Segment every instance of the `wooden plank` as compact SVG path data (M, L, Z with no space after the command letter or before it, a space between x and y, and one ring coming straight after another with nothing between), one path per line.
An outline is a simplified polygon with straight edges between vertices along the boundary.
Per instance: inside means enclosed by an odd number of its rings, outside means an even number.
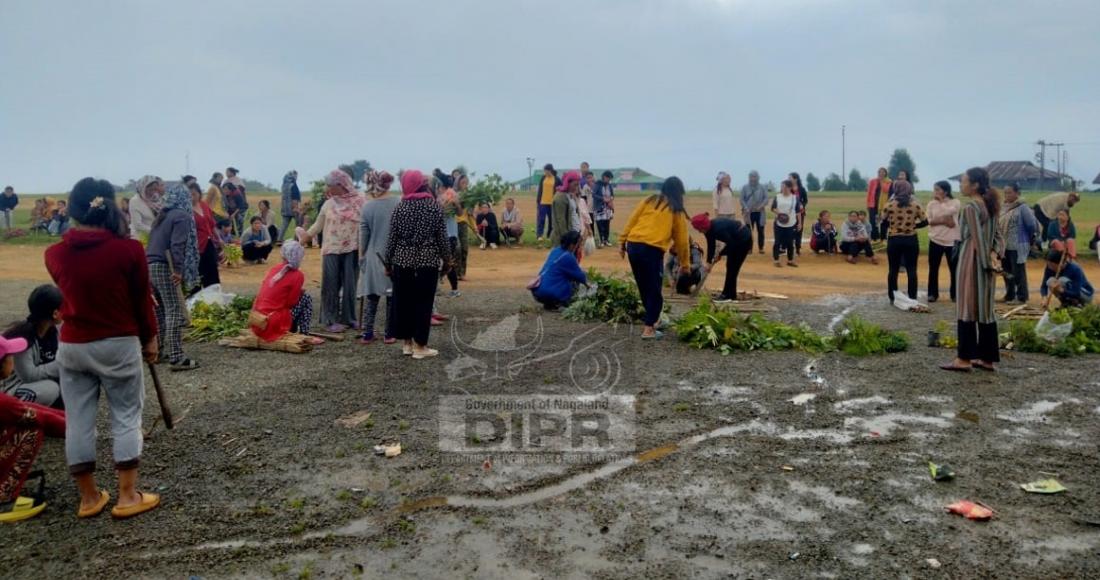
M328 340L336 342L342 342L346 338L344 334L313 330L309 334Z

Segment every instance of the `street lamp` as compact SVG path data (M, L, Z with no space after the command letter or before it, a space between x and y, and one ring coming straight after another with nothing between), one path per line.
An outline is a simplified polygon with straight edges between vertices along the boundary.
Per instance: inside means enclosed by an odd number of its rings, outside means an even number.
M532 190L534 189L533 184L533 167L535 162L535 158L531 157L527 157L526 160L529 170L529 179L528 183Z

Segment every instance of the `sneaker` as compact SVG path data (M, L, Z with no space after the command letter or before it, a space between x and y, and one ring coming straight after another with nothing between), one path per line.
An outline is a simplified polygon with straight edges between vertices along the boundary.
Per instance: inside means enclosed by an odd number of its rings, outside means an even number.
M458 290L452 290L448 293L450 298L455 298L461 296L461 292Z
M440 352L438 350L430 348L425 348L421 350L414 349L411 355L413 359L418 360L437 356Z
M492 244L489 244L490 249L494 249L494 250L498 248L498 245L494 243L490 243Z
M728 303L734 301L734 299L725 294L720 294L713 299L714 303Z
M483 242L479 246L481 250L485 250L487 248L487 244Z
M176 362L170 363L170 370L173 372L190 371L199 368L199 364L193 360L188 358L184 358Z

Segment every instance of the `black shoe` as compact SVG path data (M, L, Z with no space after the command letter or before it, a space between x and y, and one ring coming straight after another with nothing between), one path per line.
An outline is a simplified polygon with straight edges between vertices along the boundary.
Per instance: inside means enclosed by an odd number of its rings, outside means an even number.
M927 301L930 303L934 303L938 301L938 297L936 296L928 296Z
M734 301L734 299L725 294L719 294L714 300L715 303L726 303Z

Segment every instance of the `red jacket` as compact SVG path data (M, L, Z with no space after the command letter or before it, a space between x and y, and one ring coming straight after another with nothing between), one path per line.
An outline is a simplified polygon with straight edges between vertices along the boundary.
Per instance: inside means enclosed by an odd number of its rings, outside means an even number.
M886 194L888 197L889 185L889 179L887 183L887 189L884 191L880 191L880 180L876 177L871 179L868 185L866 203L866 207L869 209L878 209L881 204L881 194Z
M60 242L48 248L45 253L45 266L64 296L60 312L64 320L60 333L60 341L72 343L86 343L112 337L137 336L144 345L157 335L157 322L154 314L152 292L145 250L138 241L124 238L102 229L83 229L74 228L66 232Z
M206 249L208 244L215 239L214 234L216 227L216 223L211 209L206 202L200 200L201 213L194 213L199 254L201 255Z
M304 274L296 269L288 271L278 282L271 283L273 278L283 268L284 263L274 265L265 276L254 302L253 310L261 314L266 315L268 319L266 328L261 330L254 326L251 328L254 334L262 340L269 342L276 340L288 333L292 325L291 310L300 300L305 279Z

